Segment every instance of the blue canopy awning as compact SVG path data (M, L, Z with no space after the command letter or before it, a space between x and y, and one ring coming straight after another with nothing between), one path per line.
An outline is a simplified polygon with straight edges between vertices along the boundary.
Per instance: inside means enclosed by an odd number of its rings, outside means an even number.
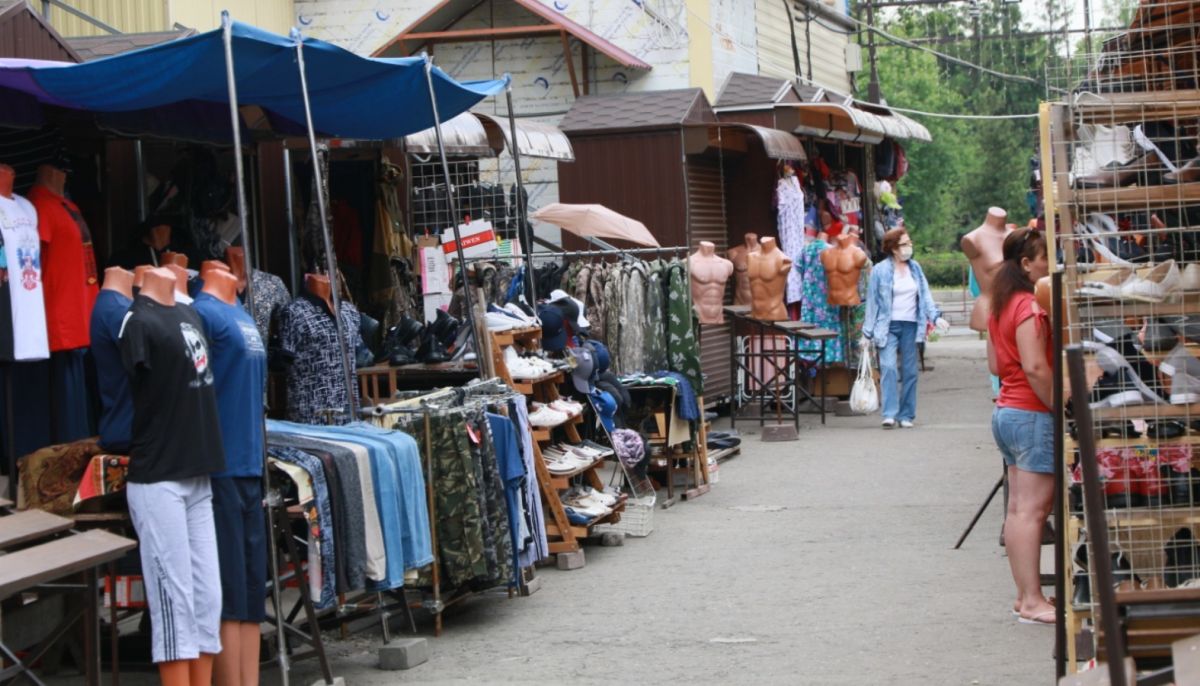
M21 92L42 104L98 113L148 113L190 102L228 104L225 58L221 29L83 64L72 64L26 60L0 60L0 88ZM305 38L304 56L314 128L326 136L377 140L400 137L435 126L425 75L425 58L365 58L323 41ZM255 105L287 121L301 124L305 121L294 40L241 23L232 22L232 48L239 105ZM510 77L490 81L458 82L434 66L433 78L440 118L443 122L465 111L484 98L504 90Z

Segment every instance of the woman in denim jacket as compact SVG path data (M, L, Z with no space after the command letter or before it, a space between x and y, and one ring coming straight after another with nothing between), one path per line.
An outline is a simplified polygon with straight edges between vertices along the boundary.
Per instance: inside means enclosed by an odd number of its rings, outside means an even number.
M940 330L947 330L948 326L937 307L925 277L918 263L911 259L913 251L912 242L904 227L885 232L882 250L890 255L872 268L868 290L862 344L865 353L872 344L878 349L881 374L881 400L882 428L891 429L898 424L903 428L912 428L916 413L918 370L917 342L924 341L931 322ZM898 371L902 381L898 383Z

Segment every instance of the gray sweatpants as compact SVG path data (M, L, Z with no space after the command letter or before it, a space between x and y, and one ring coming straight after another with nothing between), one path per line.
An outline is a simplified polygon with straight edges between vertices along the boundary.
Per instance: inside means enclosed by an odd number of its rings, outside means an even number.
M145 588L151 618L152 634L152 656L155 663L198 658L201 653L221 653L219 630L222 603L218 554L212 508L212 494L209 476L202 476L183 480L151 483L128 483L126 492L130 513L138 536Z

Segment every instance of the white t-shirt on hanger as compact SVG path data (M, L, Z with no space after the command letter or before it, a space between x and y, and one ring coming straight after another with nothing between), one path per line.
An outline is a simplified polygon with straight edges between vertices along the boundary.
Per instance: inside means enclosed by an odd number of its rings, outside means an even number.
M49 358L48 337L46 323L37 214L33 205L23 197L14 195L12 199L0 196L0 235L3 239L3 256L7 274L13 321L1 323L12 327L14 359L20 361L39 360Z

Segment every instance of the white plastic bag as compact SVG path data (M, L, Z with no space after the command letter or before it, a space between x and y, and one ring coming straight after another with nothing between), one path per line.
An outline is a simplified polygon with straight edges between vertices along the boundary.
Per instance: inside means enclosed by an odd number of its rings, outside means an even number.
M873 374L871 359L871 352L869 348L864 348L860 353L860 361L858 374L853 386L849 402L851 410L858 414L868 414L876 412L879 408L879 402L878 391Z

